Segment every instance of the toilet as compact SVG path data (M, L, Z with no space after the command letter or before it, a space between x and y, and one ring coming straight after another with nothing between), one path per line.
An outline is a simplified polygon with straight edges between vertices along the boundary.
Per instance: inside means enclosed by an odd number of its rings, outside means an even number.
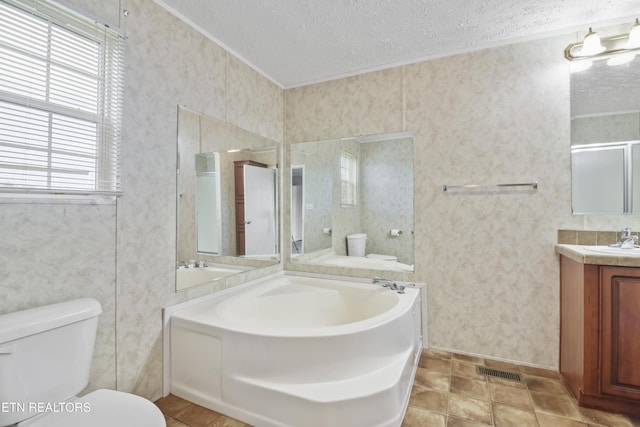
M97 327L101 306L95 299L83 298L2 315L0 315L0 403L0 427L12 426L23 427L166 427L164 416L156 405L140 396L112 390L100 389L80 397L74 397L88 385Z
M356 233L347 235L347 252L348 256L352 256L365 257L366 247L367 234L363 233ZM372 253L366 255L367 258L383 261L397 261L397 257L392 255L388 255Z
M348 256L355 256L364 257L366 244L367 234L361 233L356 233L347 235L347 252Z

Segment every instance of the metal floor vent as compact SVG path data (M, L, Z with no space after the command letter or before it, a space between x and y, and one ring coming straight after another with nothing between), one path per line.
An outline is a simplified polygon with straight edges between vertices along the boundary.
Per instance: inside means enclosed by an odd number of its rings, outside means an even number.
M522 382L521 376L519 373L490 368L484 366L476 365L476 373L481 375L490 376L507 380L517 382Z

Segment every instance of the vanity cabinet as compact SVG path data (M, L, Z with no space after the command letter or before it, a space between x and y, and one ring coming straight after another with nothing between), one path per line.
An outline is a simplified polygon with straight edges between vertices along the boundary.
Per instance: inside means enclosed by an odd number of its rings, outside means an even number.
M589 407L636 416L640 416L640 268L581 263L561 254L560 307L560 371L581 406Z

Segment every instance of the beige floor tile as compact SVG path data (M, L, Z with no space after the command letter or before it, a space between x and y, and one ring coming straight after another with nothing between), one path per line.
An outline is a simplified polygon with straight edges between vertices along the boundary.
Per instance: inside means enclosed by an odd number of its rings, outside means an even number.
M461 354L458 354L452 353L452 359L459 360L474 364L483 365L484 365L485 359L480 357Z
M490 427L493 425L489 424L479 423L477 422L449 416L447 422L447 427Z
M564 384L561 380L535 376L524 374L524 379L528 389L531 391L559 395L567 397L568 395L568 391Z
M549 414L581 421L582 418L577 408L577 406L574 400L570 398L551 394L535 392L530 392L534 407L535 412L539 412Z
M485 376L476 373L476 365L478 364L462 361L463 360L452 359L451 370L451 374L454 375L476 379L481 380L485 380Z
M490 399L490 393L486 381L452 375L450 381L450 392L463 396L469 397L480 400L489 401Z
M166 427L189 427L189 426L180 422L176 420L171 418L166 421Z
M520 372L527 374L555 379L560 379L561 377L559 372L557 371L546 369L534 367L524 366L520 366Z
M171 418L184 409L190 405L194 405L191 402L170 394L167 396L156 401L155 403L161 411L166 417Z
M488 359L485 359L484 364L486 366L491 368L505 370L515 372L519 372L519 365L512 363L507 362Z
M587 427L587 424L580 421L555 416L541 413L537 413L538 420L540 427Z
M519 388L526 389L526 384L524 381L520 382L515 381L497 377L493 377L489 376L488 375L487 380L489 383L507 385L505 386L515 387Z
M458 395L450 392L448 402L448 415L455 417L487 424L492 424L491 406L489 402Z
M446 359L451 359L451 353L446 351L431 349L423 349L421 356L422 357L428 357Z
M497 427L538 427L538 421L533 411L527 411L500 403L493 403L493 413L494 425Z
M218 413L198 405L193 404L175 415L173 418L192 427L207 427L220 420L220 418L224 416Z
M444 373L449 375L451 368L451 361L448 359L435 358L427 357L421 357L420 361L418 366L425 369L432 370Z
M418 385L414 385L409 403L409 406L446 415L447 407L447 392L440 392L425 388Z
M436 413L416 408L408 407L404 420L403 419L402 427L423 427L427 426L440 427L446 427L446 415Z
M611 413L594 409L581 407L579 410L585 422L609 427L640 427L640 420L620 414Z
M532 411L533 407L529 393L526 389L503 384L489 383L489 388L492 401L498 402L522 409Z
M414 383L415 384L434 390L444 392L449 392L449 375L435 371L428 370L423 368L418 368L416 372Z

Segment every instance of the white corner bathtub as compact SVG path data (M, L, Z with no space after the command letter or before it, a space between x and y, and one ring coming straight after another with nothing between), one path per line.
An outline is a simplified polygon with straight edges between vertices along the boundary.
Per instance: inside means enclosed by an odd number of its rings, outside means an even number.
M256 283L168 308L170 328L169 360L169 392L193 402L256 426L355 427L400 426L407 406L422 345L420 288L407 288L404 295L370 283L282 274Z

